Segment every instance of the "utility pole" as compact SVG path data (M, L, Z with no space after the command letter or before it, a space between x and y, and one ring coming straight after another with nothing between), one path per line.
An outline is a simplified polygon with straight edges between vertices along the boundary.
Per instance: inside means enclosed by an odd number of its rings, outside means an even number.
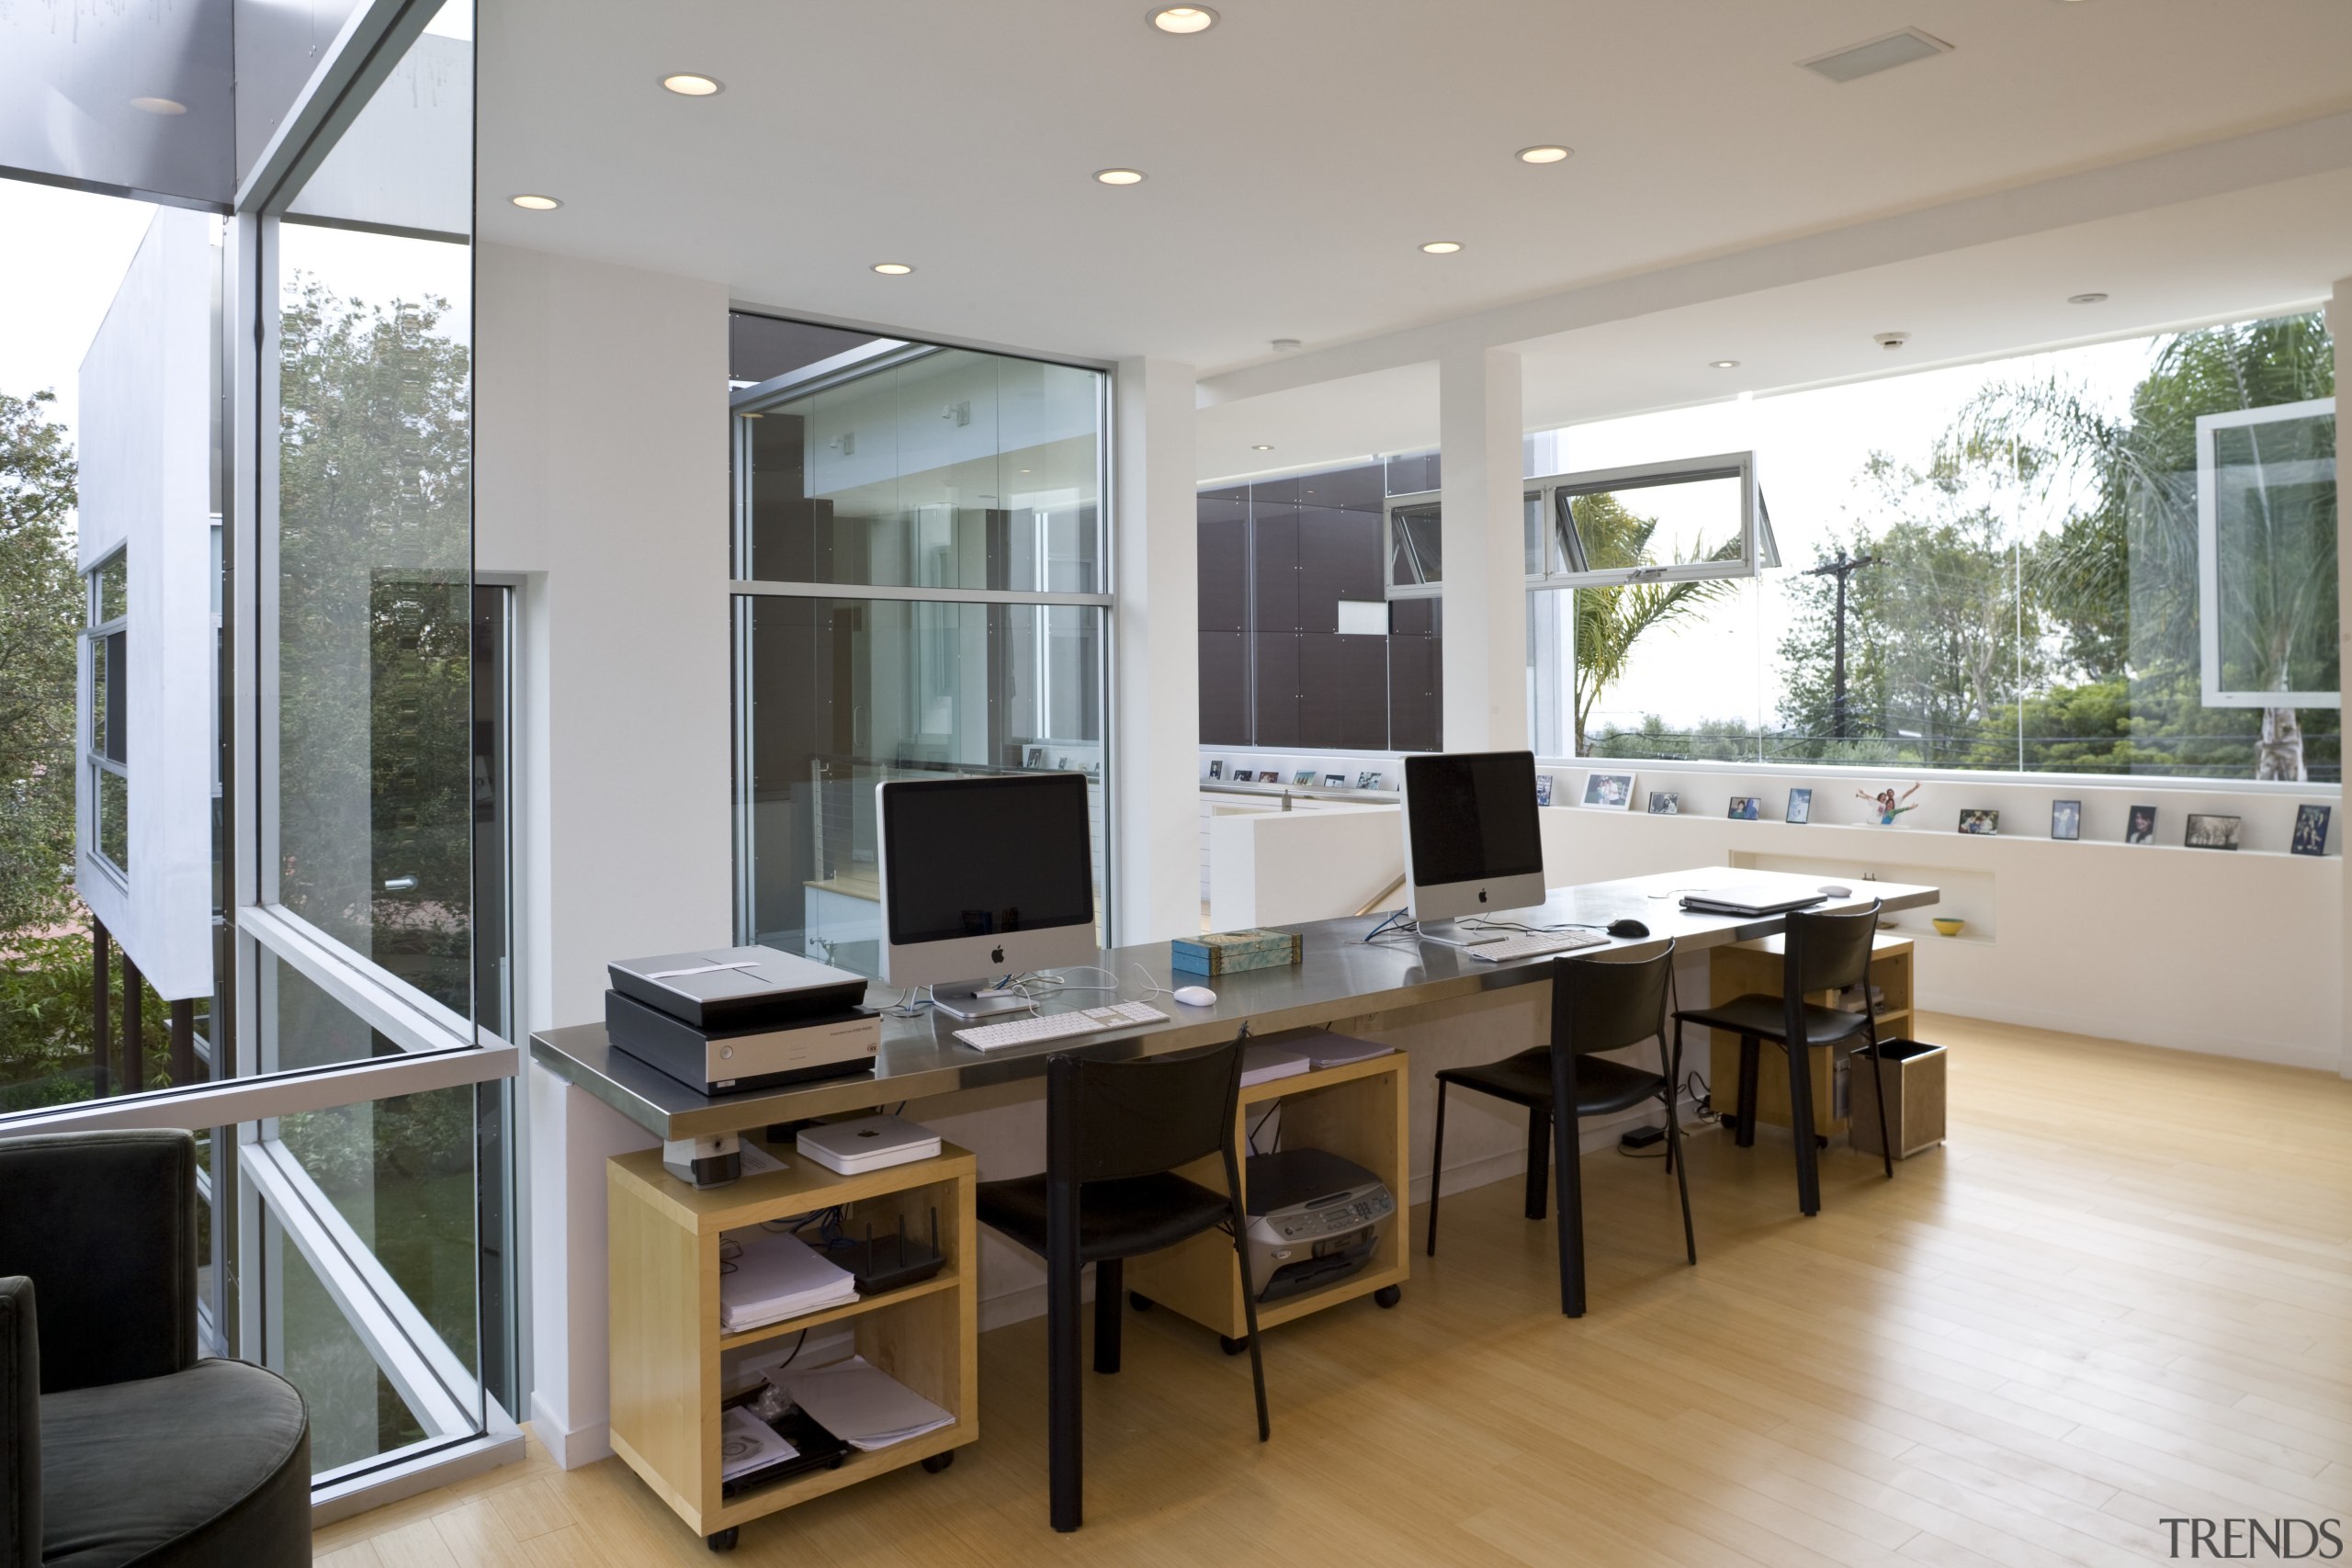
M1807 570L1804 575L1832 576L1836 579L1836 596L1833 680L1833 736L1838 739L1849 739L1846 664L1846 622L1849 577L1856 570L1876 563L1872 556L1850 556L1842 546L1837 558Z

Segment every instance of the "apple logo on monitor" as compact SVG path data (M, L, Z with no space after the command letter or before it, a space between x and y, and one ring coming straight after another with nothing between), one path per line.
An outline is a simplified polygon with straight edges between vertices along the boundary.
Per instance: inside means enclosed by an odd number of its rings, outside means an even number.
M1004 960L1004 951L1001 944L992 950L991 962L1001 964Z
M1479 891L1478 897L1479 903L1483 905L1487 903L1488 898L1487 891L1483 888Z

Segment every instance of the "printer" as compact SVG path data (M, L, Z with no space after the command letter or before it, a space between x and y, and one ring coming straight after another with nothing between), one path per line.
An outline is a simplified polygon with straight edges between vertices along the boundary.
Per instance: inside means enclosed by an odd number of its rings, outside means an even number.
M1277 1301L1340 1280L1363 1269L1374 1256L1382 1228L1396 1213L1396 1199L1383 1181L1372 1172L1328 1150L1301 1148L1250 1156L1245 1178L1246 1238L1253 1280L1261 1304Z
M611 963L605 1003L607 1036L612 1046L707 1095L760 1089L870 1070L879 1051L879 1018L860 1006L867 982L864 976L763 946L713 949Z

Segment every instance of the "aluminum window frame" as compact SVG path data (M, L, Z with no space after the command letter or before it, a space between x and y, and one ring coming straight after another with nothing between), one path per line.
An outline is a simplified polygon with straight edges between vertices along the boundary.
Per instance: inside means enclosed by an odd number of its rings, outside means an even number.
M1613 586L1639 582L1670 582L1751 578L1781 565L1753 449L1532 478L1525 484L1543 495L1544 570L1526 575L1526 586L1532 591ZM1739 520L1740 554L1736 558L1606 569L1593 569L1584 562L1582 543L1562 504L1579 496L1699 482L1735 477L1740 482Z
M107 746L114 744L114 694L126 674L110 649L107 652L107 737L102 743L97 733L97 671L100 650L119 634L126 655L129 648L128 543L119 545L84 571L85 619L79 635L77 726L82 768L90 780L88 818L77 824L79 847L94 864L127 891L129 886L128 795L131 785L127 743L121 760L107 755ZM101 773L119 779L125 793L125 855L119 863L104 850L100 829L103 817ZM104 574L119 563L125 577L125 604L118 615L104 615ZM121 705L127 716L127 695Z
M1409 531L1400 540L1397 522L1398 513L1438 508L1442 516L1442 489L1385 496L1383 503L1381 570L1384 582L1384 597L1390 601L1442 598L1443 590L1442 558L1437 577L1429 577ZM1412 565L1416 581L1399 584L1395 579L1400 543Z
M1114 945L1119 907L1117 756L1119 750L1116 585L1121 554L1117 529L1115 374L1110 366L1006 349L878 335L876 341L729 393L731 565L740 575L751 563L751 415L947 351L960 351L1085 371L1094 377L1096 523L1102 591L1002 590L939 586L864 584L734 577L727 586L730 609L735 941L757 942L753 765L755 736L752 711L753 605L760 598L1088 607L1102 612L1096 671L1101 691L1099 798L1103 803L1101 918ZM1035 637L1041 648L1047 637L1042 617ZM730 313L773 314L730 306Z
M2222 430L2336 416L2337 400L2331 397L2197 416L2196 425L2197 537L2201 703L2210 708L2343 708L2342 690L2250 691L2225 685L2222 667L2222 605L2218 531L2220 502L2216 459L2216 435ZM2331 459L2332 478L2341 474L2340 460ZM2339 529L2341 525L2341 488L2338 484Z

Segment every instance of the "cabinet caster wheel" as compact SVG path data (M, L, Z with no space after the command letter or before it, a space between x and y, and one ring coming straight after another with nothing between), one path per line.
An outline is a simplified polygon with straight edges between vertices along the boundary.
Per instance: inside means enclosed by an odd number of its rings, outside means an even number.
M733 1551L739 1540L740 1527L731 1527L707 1536L707 1549L714 1552L726 1552Z
M1250 1341L1245 1337L1238 1338L1219 1335L1219 1343L1222 1349L1227 1356L1238 1356L1248 1349Z
M1139 1292L1130 1291L1127 1294L1127 1302L1133 1311L1142 1313L1151 1311L1156 1303L1149 1298Z
M927 1473L937 1474L945 1471L953 1465L956 1457L953 1450L923 1458L920 1462L922 1467Z
M1373 1294L1373 1299L1380 1308L1388 1309L1396 1307L1401 1300L1401 1286L1394 1284L1377 1289Z

